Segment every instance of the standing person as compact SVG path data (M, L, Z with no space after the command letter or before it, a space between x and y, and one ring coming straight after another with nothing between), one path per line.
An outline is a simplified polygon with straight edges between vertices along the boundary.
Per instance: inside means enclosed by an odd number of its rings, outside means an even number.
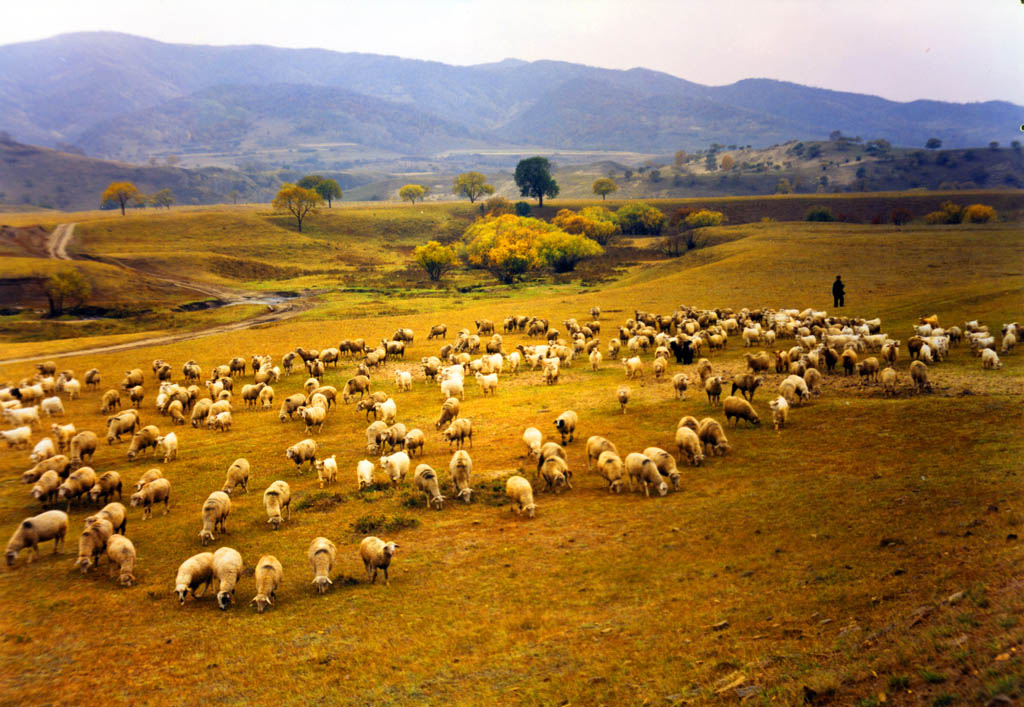
M845 286L841 279L841 276L837 275L832 287L832 292L834 300L834 307L844 307Z

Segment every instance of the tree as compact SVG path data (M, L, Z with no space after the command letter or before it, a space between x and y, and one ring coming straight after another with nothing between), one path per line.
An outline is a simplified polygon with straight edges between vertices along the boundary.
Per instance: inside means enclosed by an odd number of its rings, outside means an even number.
M309 213L316 213L317 208L322 202L322 198L315 190L302 187L295 184L284 183L272 202L272 206L275 211L288 211L296 218L298 230L301 234L303 220Z
M683 150L678 150L674 155L674 164L677 168L681 168L685 165L687 158L687 153Z
M673 257L677 257L686 251L692 250L703 244L701 228L721 225L726 219L723 213L704 209L698 210L684 207L676 210L670 221L670 225L679 227L677 232L666 236L661 243L661 248L664 253Z
M636 235L660 235L666 220L664 215L659 209L641 202L632 202L620 208L616 213L616 217L619 223L622 233Z
M541 236L538 248L538 256L540 261L552 268L557 273L572 272L577 264L584 259L602 254L604 249L595 241L580 234L570 234L560 230L554 230Z
M605 200L607 195L618 190L618 188L614 181L609 178L599 178L594 182L592 187L593 193L602 196L602 200Z
M426 245L418 246L413 253L414 261L426 270L431 281L438 281L444 273L454 268L457 262L456 254L453 248L443 245L437 241L430 241Z
M793 193L793 186L787 178L781 178L777 184L775 192L778 194L789 194Z
M579 212L575 212L568 209L561 209L552 220L553 224L567 233L584 235L602 245L607 245L613 236L621 231L613 213L603 207L588 207Z
M805 219L811 222L832 222L836 220L836 218L832 211L827 206L813 206L807 211Z
M506 214L501 216L481 219L470 226L464 234L464 256L471 265L486 269L503 282L512 283L527 273L544 265L550 266L557 272L570 272L580 260L603 253L601 246L583 235L566 233L557 227L542 220Z
M972 204L965 208L963 212L963 221L970 223L986 223L995 221L997 217L995 209L991 206L980 204Z
M428 190L426 186L415 184L407 184L399 189L399 197L403 200L408 200L414 205L417 199L422 200L426 194Z
M734 158L730 155L726 155L721 158L720 166L722 170L727 171L731 170L735 167L735 162Z
M63 314L65 301L72 301L75 307L80 307L91 294L91 286L79 270L71 268L55 272L48 277L43 287L49 302L51 316L58 316Z
M495 196L486 200L481 206L482 211L486 215L498 216L512 212L512 205L507 199L501 196Z
M139 198L142 194L132 182L112 182L104 191L101 196L101 202L105 203L110 202L115 202L120 206L122 217L125 213L125 208L128 202Z
M336 180L318 175L307 175L297 182L298 186L316 191L324 201L328 202L328 207L331 208L332 201L341 198L342 192Z
M151 200L154 205L158 207L164 207L169 210L171 206L175 201L172 191L168 188L164 188L152 195Z
M712 226L719 226L724 222L725 218L724 213L703 209L690 213L685 217L684 222L687 228L693 229Z
M490 195L494 193L494 187L486 182L486 177L482 173L474 171L458 174L454 179L452 190L454 194L467 197L472 204L479 198L485 195Z
M551 166L549 161L545 158L539 156L521 160L517 165L514 176L515 182L520 189L521 196L537 198L539 207L543 207L543 200L545 196L553 198L559 194L559 187L557 183L551 176L550 172Z
M929 149L933 150L941 148L942 144L942 140L934 137L927 139L925 146L928 150Z

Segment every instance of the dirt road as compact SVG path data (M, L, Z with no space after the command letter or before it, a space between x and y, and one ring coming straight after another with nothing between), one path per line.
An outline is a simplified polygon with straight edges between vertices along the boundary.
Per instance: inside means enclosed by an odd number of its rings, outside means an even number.
M55 259L70 260L67 251L67 247L74 233L75 223L66 223L58 225L50 235L47 246L49 257Z

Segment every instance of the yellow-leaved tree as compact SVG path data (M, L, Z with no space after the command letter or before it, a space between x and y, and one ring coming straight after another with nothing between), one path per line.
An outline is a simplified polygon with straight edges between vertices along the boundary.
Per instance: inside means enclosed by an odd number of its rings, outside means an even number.
M512 283L521 278L527 273L546 265L552 267L557 272L570 272L581 259L601 254L603 250L600 245L582 235L566 233L554 225L538 219L507 214L478 220L467 229L464 235L464 255L470 265L486 269L504 283Z
M418 198L422 201L428 190L426 186L415 184L409 184L400 188L398 193L400 198L403 200L407 200L414 204Z
M458 174L453 181L453 193L459 195L468 197L470 202L474 203L476 199L486 195L490 195L494 193L494 187L486 182L486 177L482 173L474 171Z
M605 200L607 195L618 190L618 188L614 181L609 178L599 178L593 183L592 187L593 193L602 196L602 200Z
M437 241L430 241L426 244L415 248L413 255L414 261L426 271L431 281L438 281L444 273L456 266L457 260L456 254L453 248L443 245Z
M303 221L308 214L316 212L317 208L323 201L319 193L313 189L304 188L295 184L286 183L281 186L271 205L275 211L288 211L296 218L298 230L301 234Z
M124 215L126 204L130 201L139 199L142 195L136 186L130 182L112 182L104 191L101 196L101 203L116 202L120 207L122 215Z
M568 209L561 209L552 220L553 224L570 234L582 234L602 245L607 245L613 237L621 232L614 214L603 206L585 207L581 212L575 212Z

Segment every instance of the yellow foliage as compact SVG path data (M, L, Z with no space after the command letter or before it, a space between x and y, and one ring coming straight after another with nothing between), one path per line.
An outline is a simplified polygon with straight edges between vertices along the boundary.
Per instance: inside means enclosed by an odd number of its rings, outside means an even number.
M409 201L414 204L417 199L422 200L426 194L428 190L426 186L415 184L409 184L400 188L398 194L401 199Z
M315 189L309 189L290 183L284 183L271 204L275 211L287 211L297 218L298 231L301 232L303 219L310 213L315 213L317 208L324 200Z
M116 202L120 205L122 216L125 212L125 206L129 201L139 199L143 196L136 186L130 182L112 182L104 191L101 196L101 203Z
M548 265L560 272L571 270L580 259L602 253L603 249L595 242L581 235L567 233L554 225L538 219L505 214L500 216L481 219L469 227L464 235L466 260L472 265L485 268L503 282L510 283L520 278L526 273L543 265Z
M963 212L963 221L970 223L983 223L994 222L997 217L995 209L991 206L980 204L973 204L966 207Z

